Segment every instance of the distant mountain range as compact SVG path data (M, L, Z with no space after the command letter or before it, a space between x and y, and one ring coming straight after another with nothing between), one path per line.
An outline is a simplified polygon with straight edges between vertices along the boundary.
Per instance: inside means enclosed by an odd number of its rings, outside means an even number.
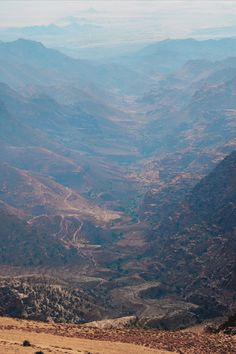
M67 16L59 19L52 23L45 25L40 25L21 27L0 28L0 40L7 41L13 41L24 38L24 39L41 42L45 45L56 49L60 49L63 53L68 54L76 58L84 58L92 60L97 59L114 57L114 55L123 55L143 47L148 42L145 39L139 40L136 32L132 27L136 25L124 19L131 31L127 42L127 32L124 26L120 26L120 19L115 16L110 22L110 15L103 14L101 22L100 14L95 9L91 8L86 11L81 11L79 16ZM136 26L140 26L138 21Z
M236 56L236 38L228 38L200 41L191 38L189 39L177 39L175 40L169 39L148 45L136 53L129 56L125 61L128 64L135 70L138 66L140 71L155 75L155 73L164 74L170 74L181 68L184 64L190 60L196 60L201 59L213 61L217 61Z
M59 86L67 84L72 85L90 93L100 93L104 96L104 89L109 98L108 90L114 89L127 90L145 90L145 76L124 66L117 63L103 64L105 63L93 63L83 60L73 59L53 49L47 48L38 42L21 39L15 41L7 43L0 43L0 53L1 57L0 66L1 81L6 83L13 87L17 87L29 85L37 85L46 86L57 85ZM37 69L37 75L34 74Z

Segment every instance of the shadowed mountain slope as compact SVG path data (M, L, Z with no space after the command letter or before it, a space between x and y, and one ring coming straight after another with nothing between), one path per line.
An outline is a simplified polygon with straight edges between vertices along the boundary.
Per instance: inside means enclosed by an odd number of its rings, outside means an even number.
M152 241L149 257L152 255L156 261L156 275L162 279L167 279L171 284L175 284L176 288L185 296L192 299L199 294L216 297L228 305L232 304L235 295L236 277L236 266L235 262L236 248L236 240L235 236L236 218L236 152L234 151L228 156L207 176L200 181L185 200L179 204L175 211L162 221L155 232L157 239Z
M0 261L2 265L30 266L53 265L65 265L68 261L72 262L79 262L79 258L76 256L76 252L72 249L67 248L57 240L39 229L33 227L16 214L19 214L1 201L0 206L0 222L1 226L0 233Z

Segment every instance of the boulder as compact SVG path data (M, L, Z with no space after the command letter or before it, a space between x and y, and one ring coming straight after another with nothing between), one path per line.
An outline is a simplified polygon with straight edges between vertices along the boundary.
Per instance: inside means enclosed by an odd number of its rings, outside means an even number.
M83 326L94 327L101 329L121 329L135 326L137 322L137 317L133 316L129 316L125 317L117 318L114 319L110 319L98 321L88 322Z
M6 315L14 317L20 317L24 316L25 311L24 306L21 295L16 291L10 288L11 287L3 286L5 287L0 287L0 315Z

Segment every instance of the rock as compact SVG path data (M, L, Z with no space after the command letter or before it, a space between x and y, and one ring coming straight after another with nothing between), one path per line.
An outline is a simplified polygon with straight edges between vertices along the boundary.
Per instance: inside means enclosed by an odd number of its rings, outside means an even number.
M68 288L47 283L42 279L29 279L25 281L18 279L11 278L11 279L5 279L0 281L0 315L6 315L8 316L50 322L56 322L79 323L84 322L84 311L88 302L88 301L81 291Z
M0 287L0 314L3 315L7 315L15 317L21 317L23 316L25 312L23 302L20 295L14 290L6 286L2 286L4 287Z
M235 335L236 333L236 313L234 313L226 317L222 317L209 321L205 328L206 332L215 333L223 332L223 333L231 335Z
M137 322L137 317L133 316L126 316L128 317L123 317L114 319L110 319L98 321L89 322L83 325L86 326L91 327L95 327L101 329L121 329L135 326Z
M194 312L198 317L200 321L210 318L222 316L222 314L226 313L226 306L225 306L217 301L213 296L209 296L202 294L198 293L194 293L192 294L186 298L187 301L197 305L199 306L194 310Z
M197 323L197 319L196 315L192 312L188 311L181 310L177 311L174 311L168 314L158 316L158 315L151 317L141 317L138 321L138 325L142 327L149 328L154 328L164 330L171 330L182 329L191 326L195 325Z

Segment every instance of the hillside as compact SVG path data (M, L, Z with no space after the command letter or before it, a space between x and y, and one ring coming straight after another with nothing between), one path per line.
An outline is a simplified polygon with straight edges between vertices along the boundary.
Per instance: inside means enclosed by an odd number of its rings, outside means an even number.
M217 305L220 312L220 303L229 307L233 305L235 293L235 255L236 251L235 236L235 215L236 201L235 197L236 185L236 152L232 153L219 163L211 173L200 181L183 201L179 203L175 211L166 216L156 228L149 254L157 263L155 269L156 277L164 280L167 276L170 283L175 285L177 291L186 299L196 304L212 302L214 313L214 301L220 301L215 303L217 312ZM205 309L203 315L208 315Z
M92 93L101 97L113 89L120 89L129 92L135 89L139 92L143 90L146 85L145 80L145 76L140 73L120 64L112 63L108 65L99 64L79 59L74 59L56 50L46 47L39 42L23 39L19 39L11 42L0 42L0 67L1 81L15 88L29 85L48 86L55 84L61 85L70 84L88 93ZM37 68L38 75L34 76Z
M0 220L1 224L0 235L0 260L2 265L31 266L39 266L43 264L65 264L68 260L75 261L74 253L72 249L68 249L54 238L50 238L44 231L30 226L22 217L22 215L18 216L18 211L11 208L0 202Z
M132 354L136 353L145 354L163 354L172 353L201 354L204 352L220 354L223 353L234 353L236 349L235 337L220 335L209 335L208 333L180 332L181 331L174 332L148 331L137 329L129 329L117 330L119 329L105 330L97 329L90 327L79 327L67 325L44 324L37 322L7 319L8 318L0 318L0 326L1 330L0 341L0 349L9 354L16 353L32 353L36 350L41 350L44 354L51 353L69 353L114 354L123 353ZM26 348L21 346L24 340L28 340L32 346Z

